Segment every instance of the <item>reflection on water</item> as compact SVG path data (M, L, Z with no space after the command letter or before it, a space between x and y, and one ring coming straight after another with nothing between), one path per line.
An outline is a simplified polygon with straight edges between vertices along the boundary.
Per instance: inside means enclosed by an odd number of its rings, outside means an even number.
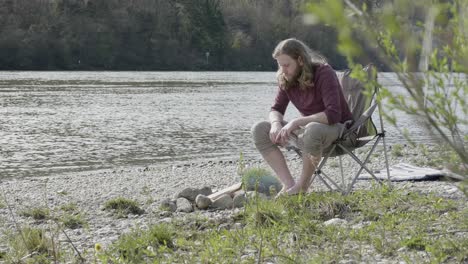
M252 124L267 117L268 111L275 94L274 73L256 72L0 72L0 169L1 177L59 175L64 172L103 169L124 166L142 166L211 158L230 159L237 158L242 151L246 156L259 157L251 142L249 131ZM424 142L429 138L410 118L400 120L400 125L409 127L416 136L416 140ZM394 129L388 126L388 141L401 142ZM294 110L286 115L290 118L298 113ZM392 74L384 79L392 82Z

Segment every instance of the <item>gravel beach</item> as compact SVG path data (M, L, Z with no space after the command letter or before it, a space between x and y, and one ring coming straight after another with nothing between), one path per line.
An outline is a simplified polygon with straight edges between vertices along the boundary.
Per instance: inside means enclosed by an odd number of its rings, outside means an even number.
M118 239L119 235L129 232L133 227L143 227L173 218L182 217L187 213L176 212L168 215L159 210L160 202L167 198L174 198L178 192L187 187L201 187L208 186L215 191L242 181L237 172L238 168L238 160L231 161L207 161L198 163L156 166L109 171L89 172L52 177L41 177L6 180L1 183L2 199L4 206L0 206L0 220L2 233L15 230L15 221L22 226L46 227L56 224L53 220L38 221L22 215L22 211L33 208L42 207L50 208L51 216L62 214L60 208L68 204L75 204L81 214L88 223L86 227L75 229L64 229L77 248L81 251L93 249L96 243L107 245ZM439 180L439 181L403 182L393 183L396 188L401 188L422 193L434 193L439 196L455 200L466 199L465 195L457 188L457 183ZM118 197L123 197L137 201L146 212L141 215L131 215L127 218L115 218L110 212L103 210L104 204L109 200ZM406 153L401 157L391 156L390 165L405 161L411 163L413 157L423 158L417 149L405 149ZM229 216L235 210L223 211L197 211L191 214L202 214L212 217ZM301 167L301 162L296 156L288 154L293 175L298 175ZM266 167L265 162L259 160L247 160L243 162L246 167ZM383 158L376 156L370 165L375 168L383 168ZM358 181L356 188L361 189L372 187L371 181ZM310 191L326 190L316 179ZM338 166L333 165L329 174L339 176ZM60 238L61 243L67 244L66 237L62 234ZM6 246L3 240L0 249L5 250ZM353 166L345 161L345 168ZM337 161L330 160L330 165Z

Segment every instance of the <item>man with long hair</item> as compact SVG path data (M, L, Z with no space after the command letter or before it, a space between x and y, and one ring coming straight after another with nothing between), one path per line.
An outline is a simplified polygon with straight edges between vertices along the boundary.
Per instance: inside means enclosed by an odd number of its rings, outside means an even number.
M292 38L281 41L276 47L272 55L278 64L277 78L279 88L273 105L269 114L269 121L259 122L252 127L252 133L256 147L277 175L284 186L278 195L291 195L306 192L311 184L312 176L321 159L324 150L328 147L338 138L345 127L344 123L353 118L345 99L338 79L335 72L324 57L313 51L301 41ZM284 156L278 146L286 146L292 138L297 138L297 144L302 151L302 159L303 163L302 172L297 181L293 178L287 165ZM298 117L286 122L283 118L289 102L293 103L302 116Z

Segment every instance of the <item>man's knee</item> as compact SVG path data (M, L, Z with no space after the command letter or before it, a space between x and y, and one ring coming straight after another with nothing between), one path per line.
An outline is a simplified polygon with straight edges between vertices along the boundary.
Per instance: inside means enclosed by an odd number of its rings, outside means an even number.
M257 123L252 126L251 131L253 137L256 142L257 140L257 139L265 137L265 135L268 135L271 127L271 124L267 121L262 121Z
M314 145L319 144L322 142L323 134L326 128L324 124L314 122L307 124L304 130L304 142L307 146L307 143Z
M326 126L326 125L316 122L311 122L305 126L304 133L304 139L314 139L319 140L321 135L322 134L324 130L324 126Z
M254 126L253 125L251 130L253 138L254 143L256 147L259 151L264 153L265 152L274 147L275 145L271 140L269 136L269 131L270 133L271 126L270 122L264 121L256 123Z
M307 124L304 131L303 138L304 151L314 156L321 156L321 154L323 146L323 139L326 128L327 125L315 122L314 122Z

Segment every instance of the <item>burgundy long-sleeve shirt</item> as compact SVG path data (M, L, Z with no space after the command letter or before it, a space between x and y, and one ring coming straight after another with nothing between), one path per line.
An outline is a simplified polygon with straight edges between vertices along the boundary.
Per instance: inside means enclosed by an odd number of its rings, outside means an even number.
M334 70L327 63L317 68L313 78L314 88L309 87L305 90L301 90L298 85L285 90L279 88L273 105L270 110L277 111L284 115L290 100L303 116L309 116L320 112L324 112L330 125L337 123L343 123L348 120L352 120L353 118L343 94L339 81Z

